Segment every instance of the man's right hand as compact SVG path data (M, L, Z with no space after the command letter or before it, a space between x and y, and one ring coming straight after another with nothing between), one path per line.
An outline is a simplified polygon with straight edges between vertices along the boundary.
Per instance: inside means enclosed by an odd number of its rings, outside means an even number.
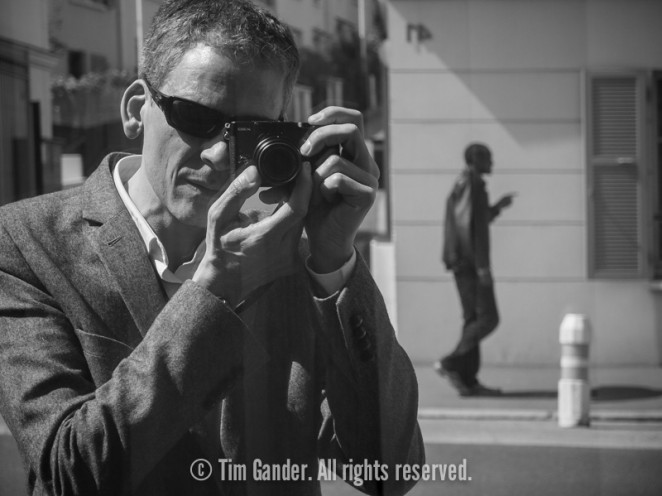
M516 193L509 193L511 194L507 194L500 198L496 205L497 205L498 209L501 210L508 207L512 205L514 196L516 196Z
M255 166L249 166L239 175L211 206L208 213L205 254L192 279L226 301L234 308L252 292L262 286L295 270L299 245L312 189L312 179L309 165L305 163L291 193L274 213L261 219L251 218L240 211L246 200L258 191L260 184L260 176Z

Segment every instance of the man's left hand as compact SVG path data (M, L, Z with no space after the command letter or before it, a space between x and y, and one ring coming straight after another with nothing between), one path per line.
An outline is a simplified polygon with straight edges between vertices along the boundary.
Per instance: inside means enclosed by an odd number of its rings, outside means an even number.
M349 260L353 252L355 238L361 224L375 200L380 172L365 143L363 135L363 118L359 111L338 107L328 107L309 118L308 123L323 126L315 130L301 149L303 156L311 156L328 147L340 145L342 151L340 155L334 154L329 156L319 164L313 164L313 191L308 213L305 222L311 253L311 268L317 273L327 273L338 269Z

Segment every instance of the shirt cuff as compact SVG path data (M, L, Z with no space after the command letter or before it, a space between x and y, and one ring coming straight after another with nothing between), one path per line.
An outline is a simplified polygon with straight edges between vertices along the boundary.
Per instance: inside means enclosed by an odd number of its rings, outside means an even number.
M353 251L349 260L341 267L337 270L329 273L320 274L312 270L309 264L310 256L306 262L306 268L313 279L330 295L338 291L343 288L349 279L354 269L356 262L356 251Z

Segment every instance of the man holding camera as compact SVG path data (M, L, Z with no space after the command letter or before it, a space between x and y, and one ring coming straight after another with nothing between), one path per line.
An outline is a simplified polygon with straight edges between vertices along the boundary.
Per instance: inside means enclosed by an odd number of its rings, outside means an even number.
M362 490L372 494L403 494L412 484L394 478L396 464L423 463L423 446L417 421L417 385L411 362L397 342L379 291L353 245L359 225L375 198L378 170L363 141L361 113L337 107L326 108L308 119L316 126L301 146L302 169L288 185L264 190L261 199L278 207L268 216L241 211L245 201L259 190L262 178L254 163L231 164L224 127L227 122L277 121L282 118L298 72L298 55L289 31L274 17L243 0L169 0L159 9L146 42L140 77L126 90L120 106L124 130L129 138L143 137L142 155L109 154L82 187L6 206L0 212L0 410L16 439L26 464L30 494L176 494L319 494L318 460L336 460L339 473L350 464L385 467L362 479ZM262 464L297 464L306 478L257 480L249 469L257 459ZM224 471L231 464L249 471Z

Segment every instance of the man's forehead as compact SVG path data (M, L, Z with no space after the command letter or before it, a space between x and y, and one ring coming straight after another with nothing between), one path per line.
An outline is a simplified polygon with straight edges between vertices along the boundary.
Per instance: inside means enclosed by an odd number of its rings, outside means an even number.
M186 99L233 116L249 116L270 119L278 118L284 111L286 81L283 73L272 68L239 63L226 56L223 52L204 45L187 51L179 62L167 76L160 88L166 95Z
M222 49L203 44L199 44L187 50L164 78L164 84L171 82L181 77L192 78L211 84L224 84L230 79L252 79L258 74L263 78L270 78L273 82L284 81L286 77L282 69L260 59L243 59L227 53Z
M178 76L182 74L193 76L206 76L213 77L219 74L230 74L237 73L242 69L242 65L238 63L231 57L225 54L223 50L204 44L199 44L191 47L184 52L177 62L166 76L166 79Z

